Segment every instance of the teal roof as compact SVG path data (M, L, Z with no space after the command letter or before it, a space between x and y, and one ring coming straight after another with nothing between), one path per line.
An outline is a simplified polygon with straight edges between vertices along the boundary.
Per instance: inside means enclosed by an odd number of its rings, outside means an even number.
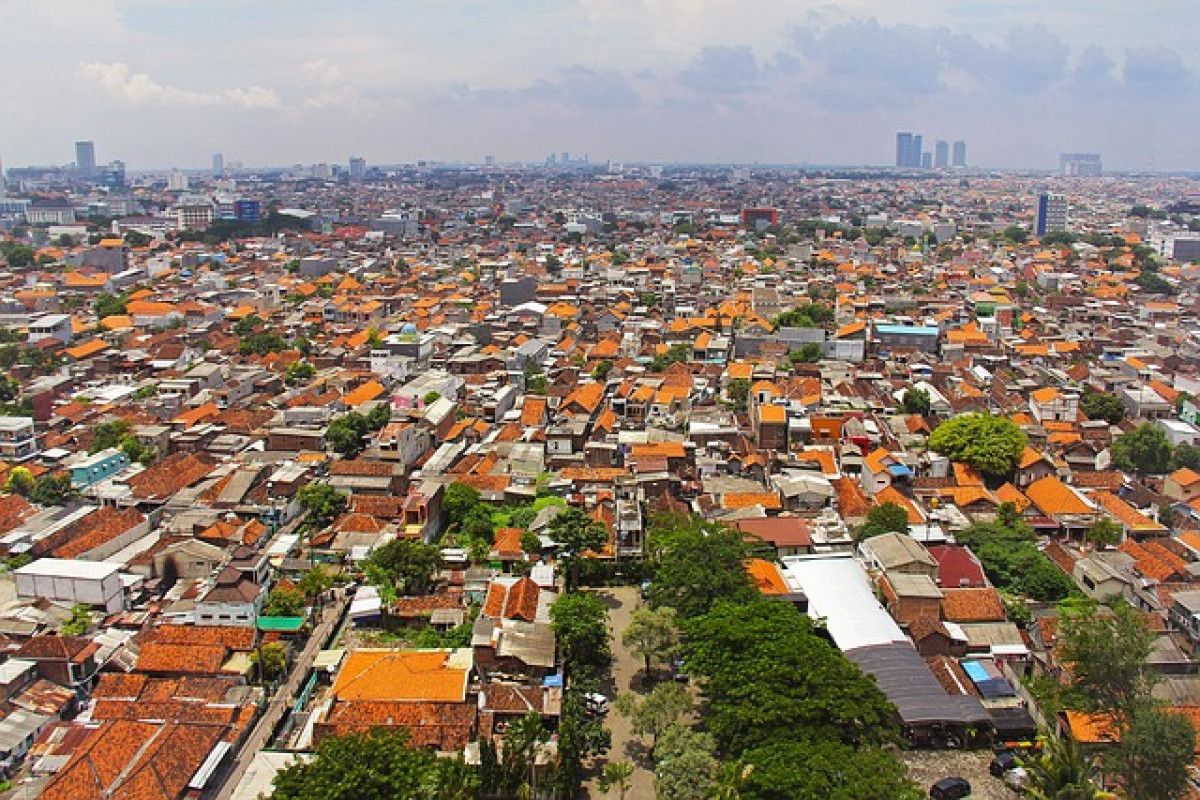
M298 632L304 625L307 618L301 617L272 617L260 616L257 621L257 626L260 631L287 632Z

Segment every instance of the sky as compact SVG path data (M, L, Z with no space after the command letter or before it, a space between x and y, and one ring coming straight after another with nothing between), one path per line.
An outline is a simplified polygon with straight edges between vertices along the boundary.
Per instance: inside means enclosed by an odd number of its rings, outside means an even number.
M550 153L587 154L592 161L891 165L897 130L923 133L928 150L936 139L966 140L972 166L1053 169L1060 152L1099 152L1107 169L1200 170L1200 51L1194 48L1195 0L842 0L223 0L0 0L5 80L0 81L0 156L6 166L71 163L76 139L94 140L99 163L119 158L132 170L205 167L214 153L243 164L343 163L356 154L377 165L418 161L541 161Z

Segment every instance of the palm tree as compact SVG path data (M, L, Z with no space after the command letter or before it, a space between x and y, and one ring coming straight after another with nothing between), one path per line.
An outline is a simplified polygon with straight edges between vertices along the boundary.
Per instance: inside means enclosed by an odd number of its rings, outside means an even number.
M618 794L619 800L625 800L626 794L632 787L632 778L635 769L633 763L626 761L605 763L602 776L599 781L599 788L606 794L615 788Z
M1093 800L1098 792L1089 779L1090 765L1076 743L1068 737L1060 738L1054 737L1047 742L1045 750L1041 755L1025 764L1029 779L1027 794L1033 800Z
M716 783L711 796L712 800L739 800L746 787L747 780L754 768L753 764L744 765L737 762L723 763L716 771Z

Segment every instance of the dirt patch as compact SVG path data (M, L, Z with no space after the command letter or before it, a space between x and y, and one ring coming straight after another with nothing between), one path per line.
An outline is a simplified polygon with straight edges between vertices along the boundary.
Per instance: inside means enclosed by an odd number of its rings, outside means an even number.
M1007 787L1001 780L990 775L988 768L993 756L990 750L971 751L914 751L901 753L901 760L909 767L909 777L927 792L932 784L944 777L955 776L964 778L971 784L972 790L971 798L979 800L1014 800L1020 796Z

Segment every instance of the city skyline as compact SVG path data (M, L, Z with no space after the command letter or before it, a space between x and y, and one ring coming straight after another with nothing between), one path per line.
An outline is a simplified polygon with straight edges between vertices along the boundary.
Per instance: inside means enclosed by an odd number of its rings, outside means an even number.
M534 162L564 148L622 162L887 165L893 162L894 130L946 131L971 143L971 164L983 167L1053 170L1061 151L1100 152L1112 170L1194 170L1200 163L1188 131L1200 120L1200 68L1186 41L1183 2L1157 2L1149 10L1116 3L1011 4L986 10L935 0L898 7L876 0L833 4L767 2L750 14L731 0L690 3L664 0L534 3L515 10L474 3L396 7L368 2L337 10L304 1L286 8L240 2L149 4L127 0L8 8L9 57L25 65L29 78L0 89L8 124L0 139L6 164L65 164L73 141L95 140L101 163L118 157L134 169L201 168L216 151L244 164L342 163L351 152L371 163L403 163L416 160Z

